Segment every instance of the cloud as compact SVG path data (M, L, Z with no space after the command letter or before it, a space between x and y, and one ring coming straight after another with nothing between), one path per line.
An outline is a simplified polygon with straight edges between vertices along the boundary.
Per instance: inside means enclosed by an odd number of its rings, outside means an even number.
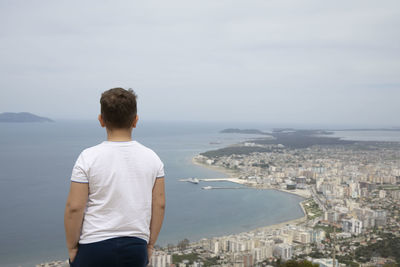
M397 32L400 22L398 1L338 1L324 2L313 0L291 1L204 1L43 1L36 3L21 1L0 2L0 23L7 26L0 28L0 69L2 73L0 97L0 106L5 110L25 110L58 117L83 118L93 117L98 111L98 98L101 91L116 86L136 87L141 100L143 116L150 119L215 120L235 121L239 120L295 122L320 123L328 120L332 123L369 121L353 110L369 111L365 104L373 102L376 107L372 123L399 124L391 114L400 111L392 99L399 96L395 86L389 93L386 87L385 93L371 90L383 84L400 84L400 37ZM74 109L69 108L73 101ZM23 100L21 94L27 95Z

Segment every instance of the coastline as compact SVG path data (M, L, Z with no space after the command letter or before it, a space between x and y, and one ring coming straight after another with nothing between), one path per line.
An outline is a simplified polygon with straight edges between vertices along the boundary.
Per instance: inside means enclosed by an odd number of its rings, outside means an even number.
M307 220L307 214L303 204L307 199L304 195L294 192L287 190L275 188L271 187L272 188L257 188L255 189L268 190L274 190L282 192L287 193L293 194L304 198L299 204L303 212L303 216L298 218L270 225L260 227L247 231L247 233L253 233L263 231L269 231L281 228L289 224L293 224L297 225L301 223L305 223ZM234 179L240 180L234 177L238 175L238 172L231 170L218 166L211 166L198 161L193 156L192 160L192 164L220 172L230 177L224 178L212 179L201 179L207 181L227 181L235 183ZM250 188L247 183L235 182L237 183L248 186ZM243 232L235 234L245 233Z
M269 231L281 228L289 224L296 225L303 223L307 221L307 216L305 212L305 210L302 204L303 204L304 201L303 201L299 203L299 204L302 209L304 214L302 217L283 222L270 225L257 228L249 231L250 232Z
M248 186L252 184L253 183L249 182L241 181L241 179L236 178L239 174L238 172L218 166L214 166L206 164L203 163L196 160L196 157L192 157L192 164L212 170L220 172L230 177L222 178L210 178L202 179L200 180L212 182L213 181L226 181L235 183ZM297 189L291 190L287 190L280 188L271 187L267 187L263 186L265 187L253 187L257 189L270 190L274 190L282 192L296 195L306 199L311 197L311 194L306 190L301 190Z
M233 178L233 177L238 175L238 173L232 170L227 169L219 166L213 166L204 164L196 160L196 157L192 157L191 161L194 165L206 168L212 170L220 172L228 176L227 178Z

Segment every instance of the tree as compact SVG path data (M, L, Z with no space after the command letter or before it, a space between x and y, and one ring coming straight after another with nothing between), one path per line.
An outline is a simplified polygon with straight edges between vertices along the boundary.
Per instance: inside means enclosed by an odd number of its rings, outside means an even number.
M318 267L319 265L306 260L298 261L292 260L288 260L290 261L286 261L283 265L280 266L285 267Z

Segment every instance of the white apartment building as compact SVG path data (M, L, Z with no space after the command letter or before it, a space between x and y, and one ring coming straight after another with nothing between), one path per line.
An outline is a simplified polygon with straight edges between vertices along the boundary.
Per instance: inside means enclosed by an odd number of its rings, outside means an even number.
M274 249L273 254L274 256L279 258L279 257L284 260L288 260L292 258L293 254L293 250L292 246L285 243L280 243L282 244L277 244Z
M154 252L151 258L151 266L154 267L169 267L172 262L172 256L162 251L154 251Z
M384 226L387 222L387 211L385 210L376 210L374 211L375 225L378 226Z
M211 245L211 250L214 254L218 255L220 253L221 249L220 242L218 241L214 241Z
M295 231L293 237L293 241L304 244L308 244L312 242L311 241L312 237L310 232L309 231L305 231L301 230L299 231Z
M344 232L348 232L356 235L361 234L362 230L362 221L359 220L354 218L350 218L352 219L343 219L342 222L342 227Z
M255 262L260 262L268 258L273 256L273 252L274 242L271 240L267 241L263 241L260 243L261 245L260 247L252 249L251 251Z

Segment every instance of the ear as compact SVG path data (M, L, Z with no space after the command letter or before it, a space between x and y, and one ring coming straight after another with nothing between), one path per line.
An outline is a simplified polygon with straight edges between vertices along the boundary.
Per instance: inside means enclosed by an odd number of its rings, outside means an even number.
M139 119L139 117L137 114L134 120L133 119L132 127L135 128L136 128L137 123Z
M105 124L101 114L98 115L98 120L102 128L103 127L104 129L105 125Z

